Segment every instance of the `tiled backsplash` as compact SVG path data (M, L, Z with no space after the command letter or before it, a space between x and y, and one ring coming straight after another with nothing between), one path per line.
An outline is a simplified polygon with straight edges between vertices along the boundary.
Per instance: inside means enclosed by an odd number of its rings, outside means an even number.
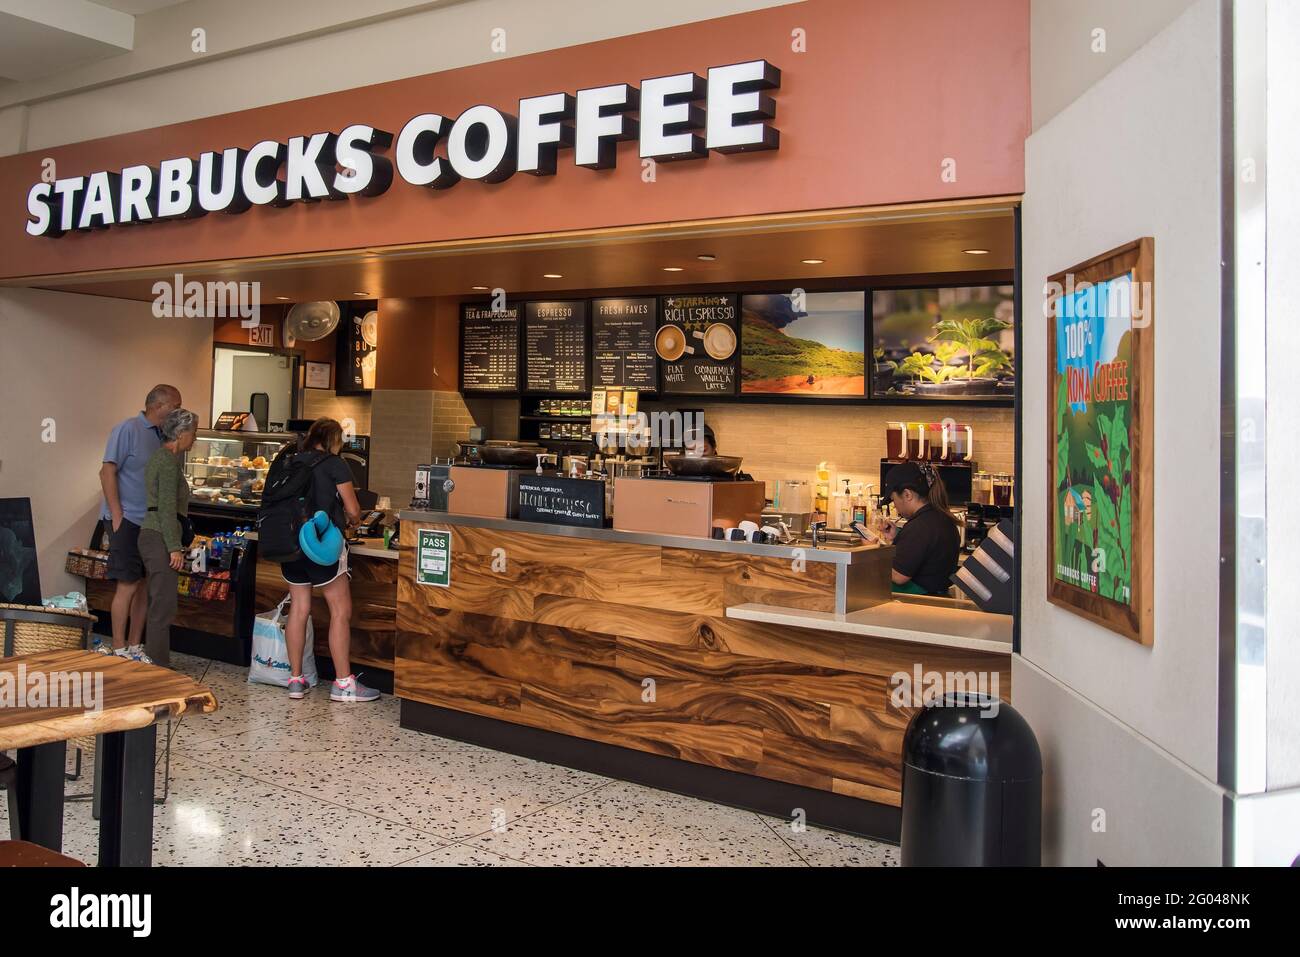
M372 415L372 402L370 396L340 396L331 391L320 389L305 389L302 418L311 419L326 417L335 419L346 426L346 420L351 419L355 424L355 435L371 435Z

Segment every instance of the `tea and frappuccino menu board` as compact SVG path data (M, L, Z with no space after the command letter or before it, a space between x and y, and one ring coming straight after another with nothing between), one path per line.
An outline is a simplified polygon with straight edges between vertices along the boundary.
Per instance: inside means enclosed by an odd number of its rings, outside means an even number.
M509 303L496 310L490 304L464 304L462 308L461 329L461 392L512 393L518 391L518 345L522 306L517 303Z
M662 363L662 391L664 395L702 395L731 396L736 393L737 381L739 312L737 294L684 294L660 297L660 325L655 336L655 349Z
M658 362L655 351L655 335L657 324L657 303L654 297L593 299L591 304L592 352L592 378L594 388L621 388L649 392L657 391Z
M571 393L584 394L590 391L588 375L587 311L588 303L584 300L526 302L524 324L524 390L536 393Z

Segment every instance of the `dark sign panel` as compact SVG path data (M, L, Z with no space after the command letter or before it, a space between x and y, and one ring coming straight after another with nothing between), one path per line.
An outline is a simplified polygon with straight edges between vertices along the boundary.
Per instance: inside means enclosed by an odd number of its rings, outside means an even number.
M335 390L341 394L369 393L374 387L377 358L377 335L378 315L375 302L358 301L341 304L342 320L338 329L338 372Z
M649 392L656 391L658 366L654 343L656 326L656 301L654 297L594 299L591 304L592 348L592 379L595 388L617 387Z
M460 345L461 391L469 393L514 393L519 388L519 335L521 307L518 303L509 303L497 310L486 304L466 304L462 306Z
M530 302L525 307L524 346L525 391L538 393L566 393L583 394L589 391L587 329L587 302L579 300Z
M732 396L736 393L738 360L739 324L738 297L734 294L688 294L661 297L660 324L655 336L655 350L662 363L662 392L666 395L689 395Z
M517 498L517 518L522 521L533 521L554 524L595 527L603 527L605 518L605 483L600 480L557 477L520 472L518 477Z

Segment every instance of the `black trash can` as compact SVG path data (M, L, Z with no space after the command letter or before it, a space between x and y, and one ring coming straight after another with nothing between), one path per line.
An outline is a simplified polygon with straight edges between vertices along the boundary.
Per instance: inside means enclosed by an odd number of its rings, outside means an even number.
M993 697L951 692L939 703L927 706L913 717L904 736L900 854L902 866L1039 866L1041 862L1041 810L1042 762L1037 740L1025 720L1011 706Z

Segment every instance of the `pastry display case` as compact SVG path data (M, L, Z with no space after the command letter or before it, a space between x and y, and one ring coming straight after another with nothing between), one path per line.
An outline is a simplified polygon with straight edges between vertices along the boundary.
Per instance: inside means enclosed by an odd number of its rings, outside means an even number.
M199 430L193 447L186 453L183 469L191 489L190 508L254 516L260 504L262 490L272 461L286 443L297 440L295 435L283 433L231 432Z

